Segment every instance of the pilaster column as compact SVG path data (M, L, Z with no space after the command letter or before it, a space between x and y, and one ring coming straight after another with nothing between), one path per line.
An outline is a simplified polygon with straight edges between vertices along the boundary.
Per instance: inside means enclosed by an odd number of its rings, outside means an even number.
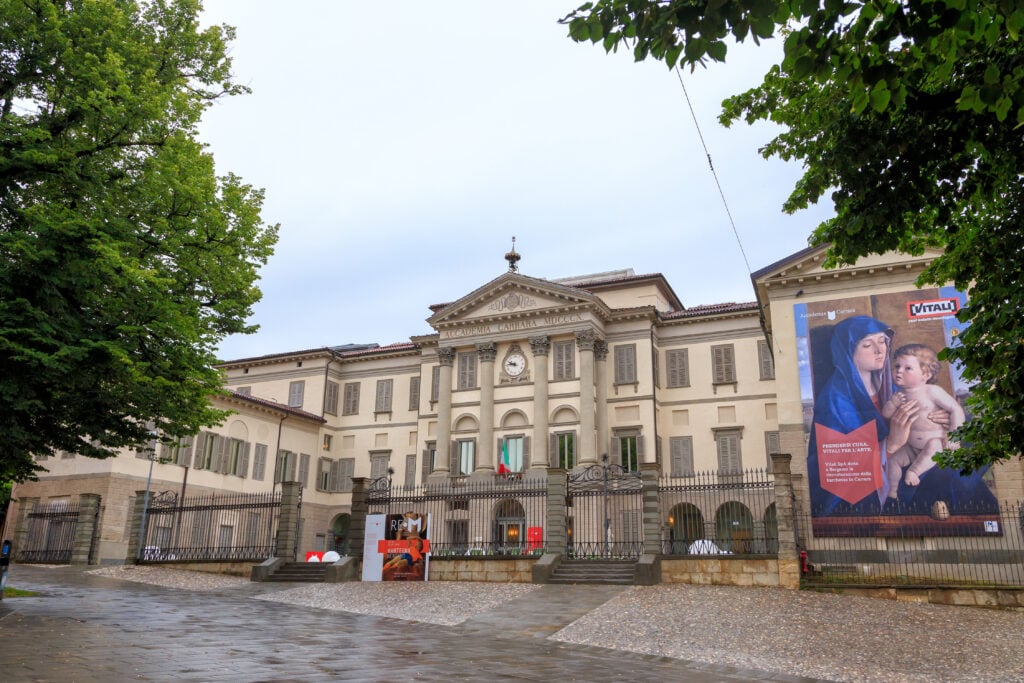
M608 347L605 340L599 339L594 342L594 355L596 363L596 429L597 449L602 451L609 447L607 390L607 361Z
M101 497L97 494L88 494L79 495L79 516L77 522L74 544L72 549L71 564L78 565L86 565L90 564L94 538L99 515Z
M529 468L547 468L549 464L548 407L548 355L550 347L550 338L546 336L537 336L529 339L534 360L533 441Z
M595 443L595 376L594 347L597 340L597 334L592 330L585 330L577 333L576 337L577 347L580 352L580 436L579 461L577 465L582 466L595 465L598 461L598 455Z
M451 447L452 402L452 371L455 355L455 348L443 347L438 349L438 357L440 365L437 416L438 421L436 447L437 452L436 467L431 473L446 477L449 473L449 467Z
M14 561L19 558L25 549L28 536L29 519L28 515L34 511L35 507L40 501L40 497L25 497L17 496L17 502L18 508L16 525L14 534L12 554L11 560Z
M478 446L477 461L474 473L492 474L495 470L494 449L494 366L496 355L496 345L492 342L485 342L477 345L477 351L480 364L479 380L480 388L479 442Z

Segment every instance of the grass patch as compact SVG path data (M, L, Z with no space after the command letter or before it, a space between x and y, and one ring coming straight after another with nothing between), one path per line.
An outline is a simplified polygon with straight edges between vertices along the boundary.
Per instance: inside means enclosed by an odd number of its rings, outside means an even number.
M39 593L10 587L5 587L3 591L3 598L20 597L35 597L40 595Z

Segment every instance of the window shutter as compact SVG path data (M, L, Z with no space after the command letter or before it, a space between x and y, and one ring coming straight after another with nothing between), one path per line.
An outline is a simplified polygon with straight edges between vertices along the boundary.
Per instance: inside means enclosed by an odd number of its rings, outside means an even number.
M190 435L183 438L179 441L178 459L176 464L182 465L188 467L191 462L193 447L194 437Z
M636 348L634 344L622 345L615 347L615 384L628 384L636 382Z
M674 349L666 352L666 359L667 383L668 387L684 387L689 386L688 365L688 349Z
M459 381L458 385L459 389L472 389L477 387L476 366L477 357L475 352L463 352L458 354L459 370Z
M192 465L194 469L201 469L203 454L205 450L205 445L208 435L206 432L200 432L196 437L194 444L194 459Z
M355 466L355 458L340 459L340 490L347 492L352 491Z
M214 434L209 437L213 439L213 444L209 469L214 472L221 472L220 468L222 457L222 452L225 440L221 435Z
M719 468L721 473L730 474L738 474L740 471L740 461L739 434L735 432L726 432L718 435L717 440L719 452Z
M522 461L521 470L525 471L530 465L531 437L529 436L524 436L522 450Z
M416 454L411 454L406 456L405 479L405 485L406 489L411 489L415 488L416 480Z
M712 346L713 360L713 381L716 383L732 383L736 381L736 372L734 358L734 348L732 345Z
M432 366L431 392L431 396L430 398L431 402L437 402L439 399L439 390L441 366Z
M571 341L560 341L553 344L554 358L554 380L566 380L573 379L575 375L574 366L574 343Z
M240 469L239 476L246 478L249 472L249 462L251 443L249 442L244 442L242 448Z
M610 440L609 455L609 464L623 465L620 439L616 436L612 436Z
M503 454L503 447L504 439L498 436L497 443L497 448L495 452L496 456L496 461L501 463ZM495 466L495 471L497 471L499 467Z
M304 392L304 381L295 381L290 383L289 388L289 401L288 405L291 407L301 408L303 404Z
M337 382L327 381L326 388L327 386L324 411L333 415L337 415L339 392L339 386Z
M670 437L670 446L671 472L672 476L692 476L693 472L692 451L692 437L686 436Z
M360 383L356 382L344 384L343 409L343 415L353 415L358 414L359 395Z
M765 380L774 379L775 375L774 362L770 348L766 341L758 340L758 349L760 372L760 379Z
M328 477L328 491L333 492L342 491L341 480L341 462L337 460L330 460L327 465L329 474Z
M420 388L420 377L417 376L410 379L410 387L409 410L411 411L418 412L419 408Z
M644 444L644 437L641 433L635 436L636 440L636 458L637 466L644 462L644 455L645 451Z
M778 431L770 431L765 432L766 448L766 464L770 473L772 469L772 462L771 455L774 453L781 453L780 435Z
M459 441L452 441L450 447L450 465L449 472L450 476L455 476L459 474L459 461L460 457L459 448Z
M165 443L160 444L158 457L161 461L165 462L169 462L172 456L171 449L170 445Z
M393 380L388 379L386 380L378 380L376 388L375 408L375 412L391 412L391 404Z
M549 467L559 467L558 439L558 436L553 433L549 435Z
M304 488L308 485L308 479L310 460L310 454L301 454L299 460L299 475L298 479L301 486Z
M317 464L315 484L315 489L319 491L325 490L321 484L323 480L323 474L326 469L329 473L329 462L324 458L319 458Z
M421 477L421 483L426 483L431 470L430 455L429 449L424 449L422 452Z

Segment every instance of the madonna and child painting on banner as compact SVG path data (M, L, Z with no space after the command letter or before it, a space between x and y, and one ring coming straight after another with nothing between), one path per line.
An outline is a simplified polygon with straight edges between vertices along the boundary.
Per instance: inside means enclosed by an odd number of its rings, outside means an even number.
M935 462L936 453L959 446L949 434L971 417L964 408L969 390L957 368L937 358L942 349L953 344L964 326L954 316L967 303L964 294L952 288L933 288L798 304L794 307L804 422L808 443L807 462L814 535L864 535L891 536L911 533L973 535L999 533L997 502L988 473L984 470L964 476Z

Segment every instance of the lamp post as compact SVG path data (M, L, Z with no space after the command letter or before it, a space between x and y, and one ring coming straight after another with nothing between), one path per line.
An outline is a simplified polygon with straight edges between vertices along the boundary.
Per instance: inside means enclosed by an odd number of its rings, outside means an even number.
M144 499L144 503L140 525L138 544L137 550L136 565L140 562L143 556L146 527L151 484L152 479L153 467L156 457L156 448L151 448L149 455L149 469ZM150 436L154 438L158 436L155 432L150 432Z
M601 454L603 481L603 496L604 518L604 555L606 558L610 556L610 520L608 510L608 453Z

